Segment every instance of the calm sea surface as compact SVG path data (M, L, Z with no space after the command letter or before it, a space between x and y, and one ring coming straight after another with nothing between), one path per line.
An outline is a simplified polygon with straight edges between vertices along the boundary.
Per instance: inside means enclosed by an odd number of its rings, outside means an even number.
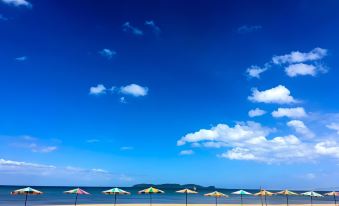
M28 206L35 205L52 205L73 204L75 196L73 195L63 194L63 191L71 189L70 187L33 187L45 193L43 195L35 196L28 196ZM113 203L115 197L103 194L100 192L110 188L103 187L84 187L84 189L92 195L81 195L78 199L78 204L93 203ZM24 205L24 196L19 195L13 196L9 194L13 190L22 188L23 187L7 186L0 186L0 206L9 206ZM174 189L164 189L165 194L157 194L153 195L153 203L185 203L185 195L176 193ZM121 204L128 203L149 203L149 195L137 195L138 189L134 188L121 188L132 193L131 195L123 196L118 196L117 203ZM215 199L210 197L204 197L203 194L210 192L210 190L199 190L200 193L189 195L188 203L200 203L211 204L215 203ZM237 190L233 189L232 190L226 189L219 189L217 190L229 195L229 198L219 198L219 203L239 203L239 196L229 194ZM302 196L289 197L289 202L292 204L303 203L305 204L310 203L310 198ZM275 196L271 197L267 197L267 204L285 204L286 200L285 197L279 196ZM261 204L259 197L249 196L243 196L244 204ZM315 198L313 203L333 204L333 197L324 197L322 198ZM252 193L258 192L258 190L246 190ZM319 193L324 193L327 191L320 191ZM298 192L305 192L303 191L295 191Z

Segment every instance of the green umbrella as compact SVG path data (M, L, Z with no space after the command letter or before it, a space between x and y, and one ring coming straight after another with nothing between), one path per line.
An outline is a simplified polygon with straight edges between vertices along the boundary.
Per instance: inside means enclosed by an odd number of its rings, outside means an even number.
M19 189L12 192L10 193L13 195L23 195L27 196L25 198L25 206L27 205L28 194L29 195L38 195L43 194L42 192L34 189L30 187L26 187L26 188Z
M150 200L150 206L152 205L152 194L164 193L165 192L161 190L153 187L148 187L150 188L147 188L138 192L140 194L149 194Z
M241 205L243 205L243 195L249 195L253 194L243 190L238 190L240 191L236 191L230 194L233 194L240 195L241 199Z
M116 205L117 197L117 195L129 195L130 193L119 188L114 188L101 192L108 195L114 195L114 206Z
M313 205L313 197L322 197L324 196L320 194L313 191L308 191L310 192L301 193L301 195L310 196L311 200L311 206Z

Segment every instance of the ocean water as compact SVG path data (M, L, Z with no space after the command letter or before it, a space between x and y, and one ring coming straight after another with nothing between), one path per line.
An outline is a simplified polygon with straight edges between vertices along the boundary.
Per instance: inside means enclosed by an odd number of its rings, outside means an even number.
M74 204L75 196L73 195L65 194L62 192L73 188L67 187L33 187L45 193L37 196L28 196L28 206L37 205L59 205ZM105 187L83 187L83 189L92 194L90 195L80 195L78 198L78 204L85 204L96 203L101 204L114 202L114 196L101 194L102 190L110 189ZM0 186L0 206L9 206L24 205L25 196L19 195L14 196L9 194L12 191L23 187L7 186ZM185 203L185 195L176 193L174 189L163 189L166 194L156 194L152 195L153 203ZM145 195L137 194L139 189L135 188L122 187L121 189L131 192L131 195L118 196L117 204L136 203L149 203L149 195ZM215 204L215 199L211 197L206 197L202 195L213 191L209 190L198 190L198 194L189 195L188 199L188 203L194 204ZM237 195L233 195L229 194L237 189L219 189L217 190L230 196L227 198L219 198L218 202L222 204L232 203L236 204L240 202L240 197ZM303 196L292 196L288 199L290 204L310 204L310 198ZM267 197L267 204L286 204L286 198L282 196L273 196L271 197ZM243 196L244 204L261 204L260 197L250 196ZM313 203L334 204L333 197L324 197L322 198L314 198ZM246 190L252 193L258 192L258 190ZM305 191L294 191L300 193ZM320 191L321 194L327 191Z

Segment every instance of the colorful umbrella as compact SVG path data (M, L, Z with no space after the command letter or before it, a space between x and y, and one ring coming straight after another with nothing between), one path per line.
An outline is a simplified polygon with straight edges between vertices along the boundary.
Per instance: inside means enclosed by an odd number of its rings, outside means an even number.
M23 195L27 196L25 198L25 206L27 205L28 194L29 195L39 195L44 193L42 192L37 190L30 187L26 187L26 188L19 189L12 192L11 191L11 195Z
M164 191L158 189L153 187L149 187L149 188L142 190L137 193L142 194L149 194L150 196L150 205L152 205L152 194L164 193Z
M130 193L119 188L114 188L101 192L107 195L114 195L114 206L116 205L117 197L117 195L129 195Z
M218 198L225 197L229 197L227 195L217 191L215 191L210 193L204 194L204 196L215 197L215 201L216 205L217 206L218 202Z
M186 197L186 206L187 206L188 202L187 201L188 194L195 194L199 193L193 190L187 189L188 188L176 191L178 193L184 193Z
M339 192L334 191L332 192L326 193L323 195L328 196L333 196L334 198L334 200L335 206L337 205L336 201L337 203L336 196L339 196Z
M293 195L298 195L298 194L288 190L284 190L279 192L278 192L275 194L281 195L285 195L286 197L287 202L287 206L289 205L289 201L288 196Z
M236 191L231 194L233 194L240 195L241 199L241 205L243 205L243 195L250 195L252 194L248 192L243 190L238 190L240 191Z
M324 197L322 195L313 191L308 191L310 192L301 193L301 195L310 196L311 200L311 205L313 205L313 197Z
M63 192L66 194L76 194L75 202L75 206L77 205L78 194L79 195L87 195L91 194L79 188L75 188L77 189L73 189L68 191Z
M273 193L263 189L261 189L260 192L253 194L256 196L260 196L261 198L261 202L262 206L263 206L263 202L262 197L264 196L265 201L265 205L267 206L267 198L265 197L270 196L274 195L273 194Z

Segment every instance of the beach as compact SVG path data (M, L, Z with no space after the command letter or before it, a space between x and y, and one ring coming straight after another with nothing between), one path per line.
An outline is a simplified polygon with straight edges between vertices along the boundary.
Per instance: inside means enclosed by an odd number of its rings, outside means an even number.
M114 204L80 204L77 206L114 206ZM152 204L152 206L187 206L184 204ZM132 206L141 205L146 206L150 204L140 203L135 203L133 204L116 204L116 206L120 205L125 206ZM215 204L188 204L188 206L215 206ZM334 203L325 203L327 204L322 203L320 204L314 204L312 205L321 206L325 206L334 205ZM289 206L310 206L310 204L289 204ZM240 204L218 204L218 206L224 206L222 205L233 206L240 206ZM74 204L70 204L68 205L46 205L49 206L74 206ZM253 206L263 206L260 204L244 204L244 206L248 205ZM286 204L274 204L274 206L286 206Z

